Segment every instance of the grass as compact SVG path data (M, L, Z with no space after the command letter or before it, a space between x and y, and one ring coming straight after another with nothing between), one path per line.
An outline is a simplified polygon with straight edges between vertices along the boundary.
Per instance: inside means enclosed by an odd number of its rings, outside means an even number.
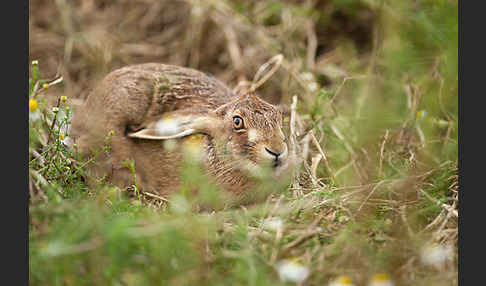
M29 282L34 285L327 285L338 276L346 275L357 285L366 285L375 274L384 273L397 285L457 285L458 195L458 150L457 1L424 1L309 1L299 4L289 1L162 1L151 3L93 1L84 5L62 1L42 6L31 3L31 58L38 61L30 66L29 99L36 101L36 107L29 105ZM213 74L233 87L238 81L252 79L259 66L278 53L285 55L282 66L258 91L261 97L273 103L291 104L294 95L303 133L296 139L309 150L295 177L281 184L263 182L257 201L243 206L226 204L225 194L211 183L197 166L189 164L181 174L184 182L180 191L167 198L148 197L135 188L121 190L103 181L87 186L86 165L65 144L72 113L95 81L114 68L137 62L156 61L194 67ZM309 276L302 282L285 281L279 272L286 261L309 269ZM66 52L60 75L51 53L52 49ZM447 259L427 262L428 248L446 255ZM100 26L112 33L111 38L95 33ZM309 129L315 137L304 136ZM50 39L48 46L40 35ZM198 186L199 194L190 192Z

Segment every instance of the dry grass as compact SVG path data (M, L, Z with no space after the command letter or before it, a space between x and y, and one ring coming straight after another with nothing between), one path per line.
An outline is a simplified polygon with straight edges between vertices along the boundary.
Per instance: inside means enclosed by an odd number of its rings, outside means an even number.
M192 206L196 200L180 197L162 198L147 194L126 200L127 192L101 186L97 189L85 189L79 176L62 177L45 171L55 153L49 152L51 136L39 131L40 143L31 147L30 277L33 284L78 284L76 274L88 275L83 283L94 284L119 283L133 285L159 283L273 285L278 283L277 262L287 258L298 258L310 271L310 277L301 285L324 285L338 275L348 275L359 285L365 285L374 273L386 271L398 285L457 285L458 196L457 149L457 67L452 56L457 49L457 3L381 1L165 1L39 0L30 2L30 59L37 60L44 78L51 80L63 76L63 85L43 91L38 85L38 97L46 97L50 106L59 105L60 95L66 95L70 106L74 107L85 99L92 86L111 70L133 63L159 62L192 67L211 74L235 88L243 88L242 83L252 81L262 65L277 54L284 55L279 68L256 91L268 102L289 105L288 130L290 149L301 164L287 188L276 190L261 203L213 212L179 212L170 206L172 199ZM434 265L422 263L423 247L431 243L454 247L448 261ZM170 245L191 253L192 259L182 255L183 269L168 265L173 254ZM126 253L126 261L112 267L108 275L95 269L100 261L113 263L122 259L117 253ZM264 220L270 218L281 218L284 228L275 230L265 228ZM45 245L53 245L63 237L67 246L44 255ZM64 213L82 217L84 209L98 212L87 215L94 225L80 218L63 218ZM115 234L107 230L119 229L110 222L124 219L127 213L127 223ZM73 223L79 223L79 236L69 232ZM45 263L53 263L44 273L39 267ZM187 233L184 223L195 228L193 233ZM49 126L55 121L47 115L45 120ZM68 257L77 257L80 262L69 261ZM133 265L143 265L148 269L140 270ZM168 246L152 245L154 240ZM181 237L185 243L171 242ZM154 253L143 252L144 247Z

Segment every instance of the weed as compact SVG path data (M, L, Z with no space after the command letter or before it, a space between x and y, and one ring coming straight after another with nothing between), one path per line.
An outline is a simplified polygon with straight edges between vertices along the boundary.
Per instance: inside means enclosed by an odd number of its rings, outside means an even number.
M279 1L104 1L32 3L31 58L29 85L29 278L32 285L345 285L457 285L458 195L458 156L457 3L453 1L391 1ZM285 121L287 134L294 128L303 131L292 138L306 147L297 151L303 162L294 177L276 182L265 180L252 192L252 203L229 205L223 192L209 180L199 165L189 161L181 170L181 190L167 198L149 195L138 189L134 162L126 162L135 182L132 190L121 190L100 179L88 187L86 167L92 160L82 161L69 142L69 127L76 100L83 100L94 83L109 71L127 64L153 61L193 67L212 74L232 86L253 76L260 65L279 52L285 56L280 69L256 91L269 102L288 104L301 118L295 122ZM47 76L58 72L54 59L59 51L65 51L63 79ZM108 133L104 148L98 152L110 152L110 137Z

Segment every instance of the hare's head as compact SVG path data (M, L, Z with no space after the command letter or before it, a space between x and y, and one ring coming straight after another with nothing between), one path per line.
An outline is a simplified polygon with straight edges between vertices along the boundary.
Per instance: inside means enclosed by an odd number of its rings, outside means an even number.
M132 137L150 139L171 139L199 133L209 136L215 155L219 158L207 158L211 160L218 160L227 165L226 167L255 172L267 165L275 170L286 168L288 150L284 133L282 131L283 116L279 108L268 103L251 93L240 96L233 101L219 107L214 111L180 110L165 114L160 118L152 121L140 130L128 135Z
M248 94L240 97L235 101L220 107L215 112L222 122L222 130L223 135L218 143L225 144L225 149L233 158L238 164L240 168L249 169L257 168L262 166L281 167L286 164L287 155L288 151L284 133L282 131L282 114L278 108L262 100L253 94Z

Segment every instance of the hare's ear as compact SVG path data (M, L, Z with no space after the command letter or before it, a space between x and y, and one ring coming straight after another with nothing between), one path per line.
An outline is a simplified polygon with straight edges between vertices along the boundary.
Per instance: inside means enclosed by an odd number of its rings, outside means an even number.
M214 135L212 130L218 126L220 121L222 120L209 113L207 114L184 114L177 112L171 112L173 113L166 114L146 124L142 124L142 128L136 131L127 133L128 137L135 138L158 140L171 139L187 136L192 134L199 133Z

